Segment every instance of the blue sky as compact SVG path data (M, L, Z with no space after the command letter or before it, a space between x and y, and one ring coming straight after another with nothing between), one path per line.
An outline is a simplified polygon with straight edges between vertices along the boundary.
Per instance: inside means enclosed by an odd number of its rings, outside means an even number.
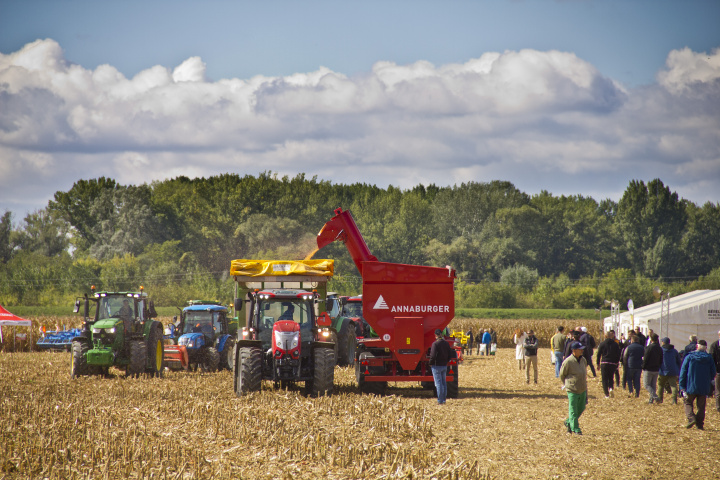
M0 209L16 212L16 222L28 211L45 206L56 190L68 190L77 179L111 176L126 184L178 176L205 176L228 172L251 175L266 170L291 175L302 172L338 183L365 182L409 188L418 183L448 185L468 181L508 180L527 193L577 194L618 200L630 180L660 178L683 197L699 203L720 200L720 149L717 138L720 106L720 1L334 1L161 1L0 0L0 166L6 173L0 181Z

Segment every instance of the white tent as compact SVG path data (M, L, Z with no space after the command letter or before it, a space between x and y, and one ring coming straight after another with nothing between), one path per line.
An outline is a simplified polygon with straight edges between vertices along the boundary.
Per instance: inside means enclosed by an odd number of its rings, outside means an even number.
M697 335L698 339L704 339L710 342L715 340L720 330L720 290L698 290L670 298L664 302L658 302L634 309L633 315L628 311L614 317L604 317L604 331L614 328L618 336L622 333L626 334L631 329L638 328L646 334L650 328L662 338L667 336L676 347L684 345L688 340L690 335Z
M13 326L13 346L15 341L15 327L20 326L31 327L31 321L19 317L11 313L4 308L0 304L0 342L4 341L3 340L2 333L2 326ZM32 330L31 332L30 345L32 349Z

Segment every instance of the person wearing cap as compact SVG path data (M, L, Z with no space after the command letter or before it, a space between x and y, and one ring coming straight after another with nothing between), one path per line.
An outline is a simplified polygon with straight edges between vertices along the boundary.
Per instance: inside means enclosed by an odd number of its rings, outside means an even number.
M644 349L641 343L641 339L635 335L631 335L631 344L627 346L623 353L623 361L627 368L626 377L629 393L631 397L634 393L635 398L638 398L640 393L640 382L642 370L642 366L644 353Z
M662 404L666 386L670 387L673 404L677 404L678 387L677 383L679 375L681 364L678 352L670 342L669 337L664 337L661 341L661 346L663 354L663 360L659 371L658 382L658 402Z
M572 350L571 346L575 341L579 341L580 336L582 332L576 329L570 331L567 339L565 344L565 348L563 357L563 361L572 355Z
M720 331L718 331L718 340L712 343L709 349L709 353L712 357L714 361L716 366L715 389L715 394L716 410L720 413Z
M598 345L597 356L597 366L601 373L602 386L606 399L614 395L613 389L614 387L614 376L621 358L621 351L619 346L615 340L615 334L614 330L609 330L605 336L605 340Z
M573 341L570 345L572 353L569 357L564 360L560 370L560 379L563 384L568 396L569 407L568 408L568 417L564 422L568 433L582 434L579 424L579 418L585 409L587 402L587 363L584 353L585 347L580 341Z
M433 376L435 386L437 393L437 400L440 405L445 404L447 395L447 385L446 381L447 365L451 355L451 348L448 342L444 339L442 330L436 328L435 333L436 341L431 345L429 362Z
M700 430L704 429L706 398L711 392L711 383L717 372L716 366L712 356L707 353L707 342L704 340L699 340L697 350L687 355L683 361L679 378L680 388L686 392L686 396L684 402L685 413L688 421L685 428L690 428L694 425ZM696 402L697 412L695 412L693 407Z

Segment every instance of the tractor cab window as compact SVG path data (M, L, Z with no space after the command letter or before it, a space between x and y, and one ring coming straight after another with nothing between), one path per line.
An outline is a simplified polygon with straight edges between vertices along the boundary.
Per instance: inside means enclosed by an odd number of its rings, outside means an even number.
M135 317L134 306L133 299L126 296L106 296L101 298L98 306L99 310L98 319L101 320L111 318L118 318L131 319Z
M288 320L293 321L299 324L301 331L301 337L306 341L310 341L312 334L312 305L309 301L294 299L274 299L270 301L262 302L259 306L259 327L261 340L264 338L263 332L271 332L275 322L281 320Z
M355 318L358 317L362 317L362 302L349 302L344 305L343 310L343 315L347 317L351 317Z
M217 315L212 312L204 311L188 311L185 315L184 329L182 333L202 333L208 335L214 335L216 331L216 327L213 320L213 315Z

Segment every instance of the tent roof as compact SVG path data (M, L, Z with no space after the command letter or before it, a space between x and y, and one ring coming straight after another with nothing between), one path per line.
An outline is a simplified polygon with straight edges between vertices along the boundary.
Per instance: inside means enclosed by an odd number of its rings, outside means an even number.
M670 319L671 323L693 324L720 324L720 290L697 290L674 297L670 297L669 302ZM660 319L662 302L657 302L638 308L634 309L634 319L636 324ZM630 312L623 312L620 316L620 323L627 323L631 322ZM604 323L609 323L613 317L605 317ZM665 310L664 315L667 315L667 303L664 304Z
M0 326L31 326L31 321L24 319L13 314L0 305Z

